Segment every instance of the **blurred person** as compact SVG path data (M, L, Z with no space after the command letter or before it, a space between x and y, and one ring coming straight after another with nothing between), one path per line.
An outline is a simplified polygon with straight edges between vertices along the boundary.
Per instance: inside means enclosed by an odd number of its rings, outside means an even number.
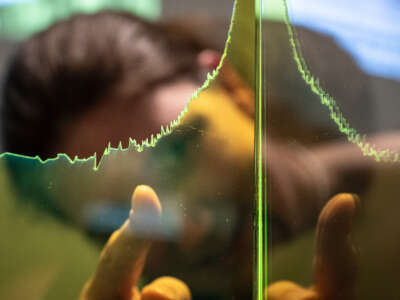
M4 151L32 157L38 155L42 160L54 158L58 153L65 153L70 157L88 158L95 153L100 157L109 144L114 147L128 147L130 137L140 142L160 130L161 125L168 125L184 108L188 100L205 79L205 75L219 64L220 54L203 46L184 32L146 21L127 13L105 11L91 15L79 15L55 24L48 29L33 36L19 46L10 64L4 90L3 121ZM48 176L44 175L49 164L28 166L27 161L10 155L5 158L18 193L25 202L33 198L35 204L62 217L69 222L83 227L92 234L98 235L96 230L107 217L91 217L104 204L125 208L126 190L131 188L133 182L150 182L159 187L161 181L166 188L160 191L161 197L174 199L172 206L180 202L179 193L189 194L192 203L201 198L206 199L206 204L188 205L187 214L194 218L181 218L185 223L182 241L175 242L176 237L172 231L172 250L165 252L165 243L155 247L147 273L150 278L159 272L184 274L191 287L196 280L224 292L231 283L227 281L216 284L208 279L189 279L188 268L192 269L193 276L206 272L215 278L215 267L225 272L221 265L221 256L227 256L226 261L232 261L232 257L225 255L227 249L235 249L237 244L230 236L247 231L238 225L246 223L248 209L243 210L245 215L238 224L228 224L227 230L208 225L218 221L210 211L211 203L217 192L224 192L216 182L211 186L202 187L192 192L190 186L204 180L208 165L202 162L202 169L194 168L197 174L178 177L183 172L181 164L163 162L163 153L157 154L158 148L168 154L178 148L190 152L184 148L195 143L203 122L203 116L194 116L192 120L195 133L184 133L182 137L172 135L160 142L153 152L145 151L139 161L135 160L137 152L133 148L130 157L120 162L104 160L99 171L95 173L92 169L73 169L77 174L65 176L64 170L51 175L51 185L57 186L57 174L65 183L66 193L58 193L54 199L46 181ZM246 123L244 136L246 155L239 175L232 173L231 178L246 177L247 185L251 184L251 147L252 125L248 116L242 116L242 123ZM146 177L147 168L142 165L158 163L155 169L175 174L173 179L159 175ZM100 177L96 182L85 186L90 196L81 191L87 180L85 171L90 171L89 178ZM101 232L101 240L116 228L118 220ZM221 204L231 210L240 211L237 199L233 199L231 204ZM221 178L226 170L216 165L213 177ZM190 170L201 160L191 160L184 169ZM230 91L216 94L227 103ZM236 103L232 102L233 116L240 115ZM177 187L169 181L185 182L184 187ZM212 245L213 251L199 245L198 240L205 240L201 245ZM197 296L201 289L193 286ZM232 159L230 163L237 166L238 162ZM203 293L209 296L211 292L204 289ZM251 261L248 254L242 259ZM247 200L246 207L251 207L251 203ZM216 101L212 96L207 102ZM195 177L192 184L186 182ZM78 184L67 184L78 180ZM132 169L125 169L132 164ZM100 190L105 194L95 193ZM135 177L138 172L141 177Z
M118 147L120 142L125 149L131 137L141 142L175 119L184 108L190 97L203 82L206 74L218 65L220 57L217 51L209 49L190 34L190 30L174 25L169 27L150 23L127 13L102 12L92 15L79 15L58 23L25 41L14 55L5 83L2 119L5 151L33 157L37 155L42 159L54 158L59 153L66 153L69 157L87 158L95 154L100 157L109 144L113 147ZM283 209L293 220L289 206L303 201L293 199L301 192L309 195L314 190L320 190L318 200L334 194L345 182L339 182L338 175L350 174L359 165L349 166L349 171L341 172L345 166L333 168L340 156L323 154L334 145L346 153L355 153L356 147L339 144L328 144L312 148L298 144L293 150L284 146L288 134L276 125L275 118L285 117L287 113L269 112L268 119L272 126L271 138L268 142L271 159L267 164L272 171L272 175L288 172L295 181L286 188L294 187L292 196L282 196L288 192L272 192L282 198L293 203ZM251 123L254 111L253 93L230 65L226 62L218 79L220 88L225 90L240 112L249 117ZM307 162L312 176L305 180L295 165ZM318 36L305 30L303 35L314 44L318 44ZM333 75L324 69L319 71L328 83ZM283 109L273 95L272 111ZM282 57L273 60L275 65L281 66ZM355 98L366 99L363 91L359 96L353 92ZM288 73L290 63L284 63L286 71L280 73ZM272 31L278 33L285 28L272 24L279 29ZM275 155L281 155L288 159L276 160ZM310 214L316 215L317 209L310 209ZM322 187L319 177L326 177ZM299 130L301 137L308 128ZM221 112L210 112L216 118ZM321 199L313 206L320 207ZM315 176L317 182L308 182ZM363 78L360 74L359 81L363 83ZM275 50L272 55L278 57Z
M95 153L101 155L109 143L116 148L120 142L126 147L130 138L141 140L158 131L161 125L169 124L184 108L189 98L201 84L206 74L219 64L219 54L203 46L185 33L169 30L126 13L101 12L93 15L79 15L58 23L46 30L33 36L21 45L14 57L8 73L4 93L3 124L5 151L30 156L39 155L42 159L53 158L59 153L66 153L71 157L87 158ZM186 117L198 131L215 126L218 138L213 140L208 135L199 142L183 136L192 151L200 142L209 145L204 156L209 161L190 159L186 167L193 173L174 179L184 181L189 192L184 195L195 200L215 198L217 194L229 191L219 204L229 202L238 212L238 221L228 233L222 247L211 256L195 258L201 266L210 265L215 257L226 256L229 261L229 269L237 273L242 283L236 285L247 291L251 284L252 267L249 263L252 250L251 238L252 176L253 147L252 92L227 63L220 73L218 91L202 102L193 103ZM361 157L356 146L334 142L317 147L289 149L281 139L275 137L269 141L268 171L274 185L269 187L271 191L273 218L278 224L273 230L282 228L282 232L272 235L280 241L313 224L325 201L331 196L344 190L348 182L342 178L369 171L373 162ZM199 240L208 241L204 245L220 246L211 235L217 229L207 225L207 215L197 223L186 225L186 241L183 246L199 250ZM156 248L159 264L153 263L152 274L173 269L172 262L163 262L161 257L172 257L173 251L162 253L162 247ZM75 222L74 215L65 207L70 206L80 217L82 206L60 201L60 211ZM238 189L232 189L232 185L221 186L212 179L225 177L238 184ZM139 167L115 178L121 181L124 176L131 180L130 173L144 171ZM17 190L22 180L21 173L13 169ZM168 172L178 176L178 165L168 166ZM110 189L114 182L103 182L98 188ZM77 201L85 203L86 198L76 191ZM231 141L230 146L221 147L217 141ZM218 111L214 106L217 98L222 103ZM352 154L356 159L342 162ZM242 262L247 265L237 266L231 262ZM156 148L165 146L166 138ZM220 225L214 220L214 227ZM229 132L225 129L229 123ZM223 122L216 122L223 117Z
M187 101L204 79L204 72L210 71L195 62L202 49L194 41L127 13L102 12L94 15L80 15L58 23L47 30L35 35L23 43L16 52L6 80L4 91L3 127L5 146L5 151L31 156L39 155L43 159L55 157L59 153L66 153L71 157L87 158L95 153L102 154L109 142L116 148L121 141L126 148L129 136L139 141L146 138L152 133L159 131L161 125L169 124L184 107Z

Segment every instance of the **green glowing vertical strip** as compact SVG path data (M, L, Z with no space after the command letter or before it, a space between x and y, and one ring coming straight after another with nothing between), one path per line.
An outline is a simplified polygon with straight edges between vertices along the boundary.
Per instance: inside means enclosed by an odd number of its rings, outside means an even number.
M267 223L266 216L267 212L266 197L266 178L264 161L263 157L265 153L263 147L264 143L265 125L266 118L264 117L265 109L265 99L263 91L263 61L262 56L263 52L262 29L262 19L261 14L262 10L263 0L255 0L256 32L255 58L256 68L255 66L256 74L255 87L256 91L255 104L255 147L254 151L255 157L255 195L256 201L255 224L255 275L254 298L258 300L264 299L264 291L267 281Z

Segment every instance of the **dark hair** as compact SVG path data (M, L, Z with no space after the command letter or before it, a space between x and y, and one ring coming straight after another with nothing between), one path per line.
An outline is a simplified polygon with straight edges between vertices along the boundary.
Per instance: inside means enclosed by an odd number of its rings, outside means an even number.
M4 146L4 151L31 156L38 155L42 158L48 158L52 146L58 141L60 126L66 121L79 115L100 102L106 96L118 92L134 97L145 92L146 88L157 82L164 81L180 74L189 74L196 76L197 68L195 58L202 47L187 36L172 30L168 30L160 25L148 22L128 13L108 11L104 11L90 15L81 14L55 24L46 30L33 36L21 44L12 61L6 78L3 97L4 101L2 114Z

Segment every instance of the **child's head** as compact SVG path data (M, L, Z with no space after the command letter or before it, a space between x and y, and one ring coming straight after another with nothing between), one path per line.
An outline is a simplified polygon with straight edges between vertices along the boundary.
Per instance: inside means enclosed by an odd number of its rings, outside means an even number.
M33 36L21 44L11 63L4 89L4 106L2 119L3 125L5 151L32 156L38 155L42 158L54 157L57 153L64 152L71 156L88 157L97 152L98 156L102 154L109 141L115 147L120 141L126 146L130 137L140 140L159 131L161 125L167 124L176 117L183 108L190 96L199 85L201 70L196 62L201 49L198 43L186 35L166 29L160 25L151 23L127 13L104 11L91 15L78 15L55 24L46 30Z

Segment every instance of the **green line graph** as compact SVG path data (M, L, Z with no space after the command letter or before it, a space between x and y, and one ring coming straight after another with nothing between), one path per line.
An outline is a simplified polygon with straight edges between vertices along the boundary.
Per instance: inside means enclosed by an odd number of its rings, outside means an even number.
M281 0L283 1L285 16L284 20L286 24L289 37L290 48L292 48L293 58L296 63L303 80L320 99L322 105L326 106L330 112L330 117L338 127L339 131L345 135L348 141L358 146L364 155L373 157L378 162L399 162L399 153L396 152L389 149L377 149L375 145L371 144L366 141L366 135L361 135L356 129L352 127L348 120L344 117L339 106L333 97L321 87L319 79L311 73L303 56L296 32L295 28L290 24L290 20L288 6L286 0Z
M112 147L110 143L108 145L105 149L100 161L98 158L99 154L95 153L91 156L87 158L79 158L76 156L72 158L64 153L60 153L55 157L44 160L37 156L32 157L15 153L5 152L0 154L0 159L6 156L13 156L29 160L36 160L43 164L61 159L66 159L71 164L78 162L86 162L90 161L93 162L93 170L96 171L98 170L104 157L115 151L125 151L129 149L134 149L134 151L141 152L147 148L155 147L158 141L163 137L171 134L175 127L180 126L181 121L188 110L188 107L192 101L198 97L204 90L208 89L213 80L217 77L226 59L231 41L231 34L235 23L234 21L236 13L236 9L237 5L235 1L230 25L223 53L219 64L215 70L207 74L207 78L201 87L197 89L193 95L190 98L183 111L178 115L177 119L172 121L169 125L160 127L160 132L153 134L148 138L140 142L136 141L135 139L129 138L129 143L127 148L123 148L121 140L118 147Z

